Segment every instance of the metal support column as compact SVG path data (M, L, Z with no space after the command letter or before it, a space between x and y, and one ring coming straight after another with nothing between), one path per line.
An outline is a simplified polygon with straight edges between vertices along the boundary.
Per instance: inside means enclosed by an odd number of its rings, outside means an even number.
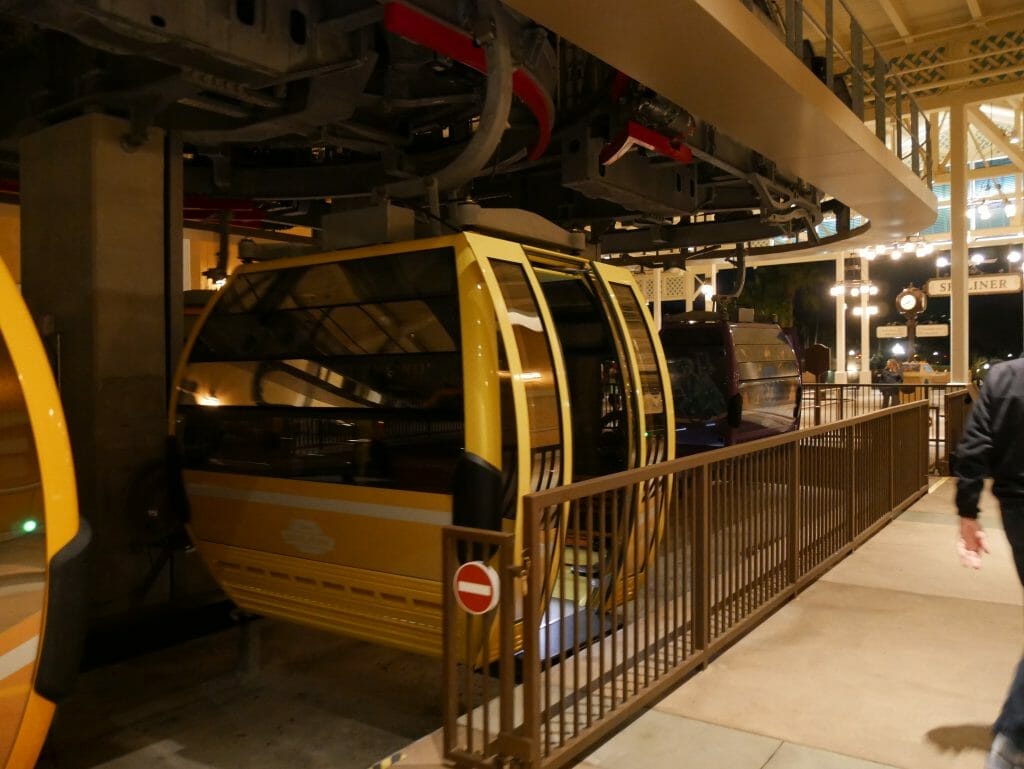
M847 356L846 329L846 313L845 292L841 295L837 296L835 312L836 327L835 360L834 379L835 383L846 383L846 360ZM836 283L845 284L845 256L837 256L835 262Z
M860 329L861 364L858 381L862 384L870 384L871 378L870 359L871 361L870 318L869 310L870 306L870 293L868 289L870 280L869 271L869 260L862 257L860 267L861 288L860 297L861 312Z
M967 288L968 270L967 222L965 214L967 203L966 143L967 137L965 109L963 105L955 104L950 107L950 163L951 185L951 283L950 314L951 336L950 340L951 366L951 382L966 382L970 380L969 337L969 309Z

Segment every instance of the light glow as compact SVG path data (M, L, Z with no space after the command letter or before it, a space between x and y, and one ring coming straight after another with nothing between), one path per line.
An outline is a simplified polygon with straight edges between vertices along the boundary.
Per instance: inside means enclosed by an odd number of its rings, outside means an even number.
M878 307L874 305L868 305L865 309L860 306L854 306L852 310L853 315L858 316L858 317L864 315L866 309L866 314L869 316L877 315L879 311Z

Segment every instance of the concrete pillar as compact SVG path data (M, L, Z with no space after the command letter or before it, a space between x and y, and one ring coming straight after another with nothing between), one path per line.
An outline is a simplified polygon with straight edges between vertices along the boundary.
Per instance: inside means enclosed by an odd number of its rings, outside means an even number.
M180 221L165 213L165 144L162 132L154 130L144 145L129 152L120 145L129 123L109 116L90 114L42 130L23 139L20 146L22 281L24 297L58 357L60 385L76 466L80 507L93 529L90 591L93 617L136 607L153 586L152 561L161 554L154 546L155 512L142 495L159 496L167 423L168 363L177 353L167 341L169 317L180 315L180 306L165 305L165 284L173 272L180 303L181 271ZM180 212L180 186L173 210Z
M871 358L871 342L870 333L871 317L869 312L871 297L869 290L870 278L869 264L871 262L862 256L860 266L861 289L860 298L861 313L860 326L861 363L858 381L862 384L871 384L870 362Z
M0 259L5 263L15 282L20 284L21 280L20 271L20 230L19 207L15 205L0 203Z
M964 105L954 103L949 111L951 196L950 207L951 235L951 281L950 314L951 382L970 382L969 335L969 307L967 287L969 262L968 257L966 208L967 202L967 185L966 148L967 136Z
M845 256L838 256L835 260L835 269L836 283L844 286L844 293L836 297L835 319L836 325L835 358L834 379L835 383L846 383L847 379L846 367L847 363L846 327Z

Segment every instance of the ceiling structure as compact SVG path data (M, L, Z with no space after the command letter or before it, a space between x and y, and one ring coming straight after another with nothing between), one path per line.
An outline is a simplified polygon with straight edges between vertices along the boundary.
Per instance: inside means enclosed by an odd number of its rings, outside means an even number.
M1024 141L1024 6L1018 0L844 0L846 4L889 63L891 73L926 112L934 112L952 103L983 103L969 112L968 162L981 166L997 157L1018 154L1012 147ZM937 177L941 177L949 155L948 130L936 130L935 166ZM810 0L808 6L824 14L823 0ZM937 117L937 128L943 129L944 112ZM838 37L848 42L849 34L840 29Z
M176 131L185 141L187 215L192 220L222 220L229 210L236 226L278 229L297 224L317 227L321 215L390 199L417 209L426 222L445 209L438 204L470 196L487 207L526 208L596 241L622 231L642 230L651 249L674 251L682 260L725 244L793 240L818 243L822 221L831 221L839 239L853 234L848 222L858 189L845 196L838 160L835 189L813 177L829 160L802 165L786 156L785 135L766 149L742 134L746 124L724 125L706 111L642 78L524 10L521 2L426 0L297 0L287 3L241 0L224 3L0 0L0 61L7 75L0 86L7 108L0 118L0 193L17 194L17 140L38 127L99 108L130 120L127 145L155 127ZM961 93L987 88L999 95L971 121L976 159L994 156L1020 137L1024 63L1024 10L1016 0L847 0L846 4L925 110ZM694 13L736 17L734 27L774 55L783 35L772 0L689 0ZM851 117L817 80L780 58L770 75L797 82L816 112L789 117L817 135L815 120L845 141L863 130L844 127ZM686 72L692 81L714 91L727 55ZM925 197L911 181L897 181L919 221ZM934 131L936 168L946 154L941 131ZM807 0L808 11L824 18L824 0ZM889 189L866 196L892 207ZM804 24L804 35L821 50L813 26ZM756 92L758 72L747 71L749 85ZM837 25L838 47L849 34Z

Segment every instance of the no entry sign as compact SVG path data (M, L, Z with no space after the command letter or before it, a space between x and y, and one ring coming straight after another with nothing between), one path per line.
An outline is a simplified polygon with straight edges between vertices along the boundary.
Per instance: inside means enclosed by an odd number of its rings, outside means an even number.
M472 561L461 565L456 571L453 581L453 588L457 602L467 612L476 615L484 614L492 609L497 605L500 595L499 578L496 571L481 561Z

